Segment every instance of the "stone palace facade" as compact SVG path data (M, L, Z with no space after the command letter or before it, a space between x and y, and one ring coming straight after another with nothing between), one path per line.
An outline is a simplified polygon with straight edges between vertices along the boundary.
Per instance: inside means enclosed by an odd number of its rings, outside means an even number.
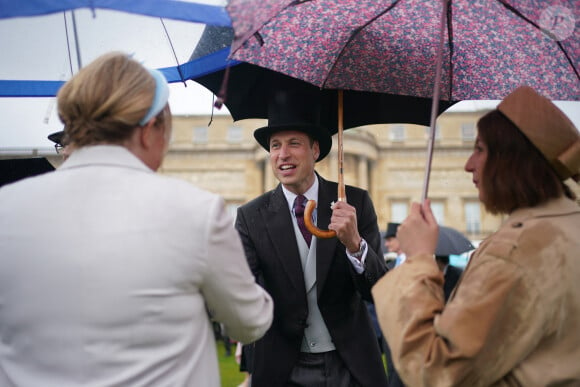
M252 137L254 129L266 125L266 120L245 120L233 122L229 115L176 116L173 120L173 133L169 152L159 172L185 180L195 185L221 195L225 200L229 212L234 217L238 206L271 189L277 184L271 171L267 154ZM420 201L424 182L429 128L422 126L407 124L385 124L349 129L344 132L344 183L368 189L375 206L380 229L384 231L388 221L400 222L406 217L411 201ZM503 219L488 214L478 200L478 193L471 180L471 174L466 173L463 167L472 150L476 133L476 120L487 111L470 112L446 112L439 117L428 192L438 223L458 229L476 243L497 229ZM0 158L45 156L57 167L62 161L52 148L41 149L15 150L0 149ZM338 172L337 141L335 135L332 152L325 159L317 164L317 171L326 179L337 180ZM579 195L578 185L571 185Z
M277 184L271 171L267 153L253 139L253 130L266 124L266 120L246 120L233 122L230 116L214 116L210 125L210 116L174 116L172 145L160 172L186 180L196 185L222 195L225 199L229 210L234 217L236 207L272 188ZM345 130L343 141L345 183L367 189L370 193L377 211L380 229L384 230L388 221L400 222L406 217L411 201L420 201L424 182L429 129L423 126L404 124L397 124L369 126ZM446 113L439 118L429 186L429 194L437 217L440 223L462 231L475 241L482 239L498 227L501 219L487 214L480 204L470 175L462 169L472 150L476 133L475 122L485 111L464 113ZM317 171L326 178L337 181L338 172L337 141L335 136L331 153L317 165Z

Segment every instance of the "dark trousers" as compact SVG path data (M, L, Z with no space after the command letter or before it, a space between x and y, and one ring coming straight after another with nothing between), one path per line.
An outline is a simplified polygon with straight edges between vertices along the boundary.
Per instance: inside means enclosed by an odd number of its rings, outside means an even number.
M287 386L290 387L360 387L336 351L331 351L322 353L301 353L298 360L291 373Z
M383 339L384 343L384 351L386 358L388 375L387 376L388 383L388 387L405 387L405 386L395 368L392 359L391 355L390 350L387 343Z

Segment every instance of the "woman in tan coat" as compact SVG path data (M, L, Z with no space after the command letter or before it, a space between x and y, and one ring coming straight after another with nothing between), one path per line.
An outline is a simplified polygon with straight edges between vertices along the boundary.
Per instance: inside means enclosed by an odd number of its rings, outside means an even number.
M563 182L571 177L578 182L580 167L580 136L576 128L556 106L529 87L520 87L504 99L496 109L480 119L474 150L465 167L479 191L479 199L490 213L509 215L500 229L484 241L472 257L449 302L445 305L443 297L443 278L433 257L437 241L438 227L427 200L423 205L413 204L410 215L400 227L397 235L407 256L406 262L382 278L372 289L381 326L390 345L395 365L404 382L410 386L580 386L580 209L571 190Z

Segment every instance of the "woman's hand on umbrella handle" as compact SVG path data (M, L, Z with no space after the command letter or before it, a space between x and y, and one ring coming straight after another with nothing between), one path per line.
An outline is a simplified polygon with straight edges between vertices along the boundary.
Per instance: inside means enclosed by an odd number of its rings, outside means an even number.
M396 237L400 243L402 252L409 256L420 254L424 254L433 255L437 246L439 227L430 207L430 200L426 199L422 205L416 202L412 203L410 213L403 223L399 226Z
M312 200L309 200L305 208L304 215L304 221L307 229L315 236L320 239L328 239L332 238L336 236L336 232L332 230L322 230L320 229L312 223L312 215L313 211L316 207L316 201Z

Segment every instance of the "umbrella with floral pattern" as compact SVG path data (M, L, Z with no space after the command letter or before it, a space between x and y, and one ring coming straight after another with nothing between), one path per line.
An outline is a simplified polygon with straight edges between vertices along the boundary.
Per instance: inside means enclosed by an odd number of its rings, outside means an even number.
M431 131L422 199L426 199L435 133L435 121L439 98L450 101L469 99L501 99L518 86L526 84L552 99L580 100L580 30L575 28L576 0L451 0L230 0L227 7L235 34L230 57L276 71L306 81L322 88L376 92L427 98L432 98ZM339 149L341 131L339 127Z
M577 0L448 0L442 1L430 0L231 0L227 7L235 33L231 57L277 71L324 88L367 91L432 98L434 76L440 30L439 20L443 7L447 7L440 88L442 99L451 100L501 99L518 86L527 84L552 100L580 100L580 29L575 26L580 14Z

